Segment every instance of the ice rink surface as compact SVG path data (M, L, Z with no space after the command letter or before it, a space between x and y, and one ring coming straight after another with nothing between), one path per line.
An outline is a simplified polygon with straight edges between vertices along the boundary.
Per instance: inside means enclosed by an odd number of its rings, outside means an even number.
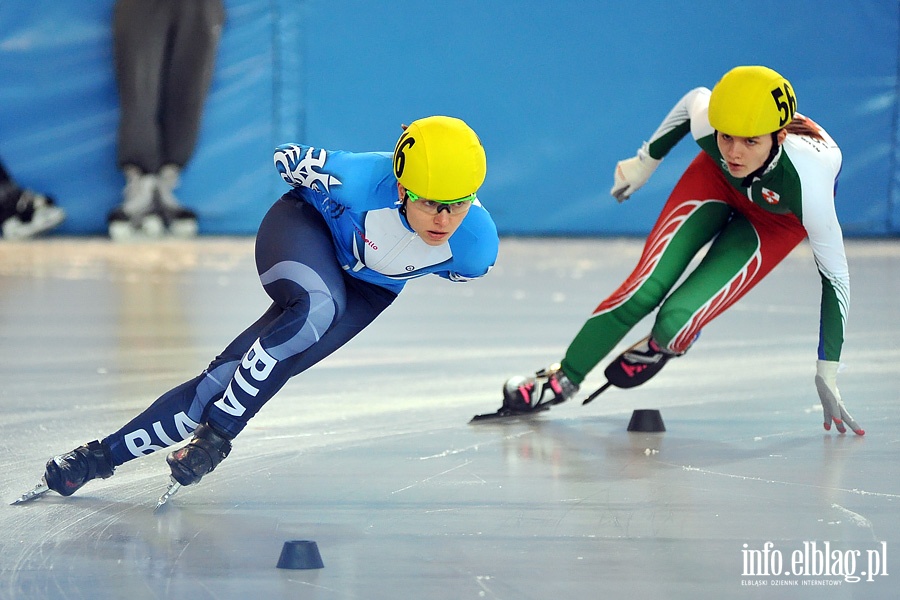
M287 385L236 440L230 457L198 485L183 489L157 514L153 509L169 478L163 452L121 466L112 479L93 481L69 499L50 494L27 505L7 504L38 482L46 459L115 430L167 389L193 376L268 305L252 263L252 239L225 239L116 245L103 240L55 238L0 245L0 319L3 385L0 391L0 599L388 599L801 598L897 599L900 586L900 309L900 242L849 240L852 305L839 384L848 408L868 433L863 437L825 432L814 384L820 284L809 248L804 244L741 302L707 327L696 346L646 385L632 390L610 389L586 407L579 400L603 383L602 364L586 381L578 397L531 420L469 425L472 415L498 409L502 381L556 362L591 310L625 278L639 255L641 240L503 239L498 266L483 280L458 285L432 276L411 282L392 308L348 346ZM283 544L287 540L314 540L325 568L301 571L275 568ZM668 431L657 435L625 431L633 409L660 409ZM622 342L621 350L649 332L649 320Z

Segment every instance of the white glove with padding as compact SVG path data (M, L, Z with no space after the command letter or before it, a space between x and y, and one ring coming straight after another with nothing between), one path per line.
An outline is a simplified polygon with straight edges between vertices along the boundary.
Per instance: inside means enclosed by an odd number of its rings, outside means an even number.
M816 387L823 407L824 419L824 428L830 432L832 421L840 433L846 433L845 423L858 435L864 435L865 431L861 428L847 411L843 402L836 383L839 362L833 361L818 360L815 381Z
M626 200L635 192L647 182L662 160L650 157L648 150L648 145L646 141L638 150L636 156L618 162L614 174L614 184L609 193L620 203Z

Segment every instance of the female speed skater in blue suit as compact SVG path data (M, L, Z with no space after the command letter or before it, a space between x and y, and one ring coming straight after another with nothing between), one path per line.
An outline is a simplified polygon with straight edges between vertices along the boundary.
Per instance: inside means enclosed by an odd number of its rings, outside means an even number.
M30 499L51 490L67 497L95 477L108 478L122 463L192 439L167 457L174 488L198 482L229 454L232 440L290 378L301 373L347 343L391 304L408 280L433 273L456 282L484 276L496 261L499 242L494 222L475 195L486 175L485 153L479 138L465 122L452 117L435 116L416 120L405 128L392 153L330 151L297 144L278 147L273 160L282 178L293 188L274 203L258 229L255 253L260 282L273 302L268 310L225 348L200 375L170 390L118 431L47 461L43 482L22 499Z

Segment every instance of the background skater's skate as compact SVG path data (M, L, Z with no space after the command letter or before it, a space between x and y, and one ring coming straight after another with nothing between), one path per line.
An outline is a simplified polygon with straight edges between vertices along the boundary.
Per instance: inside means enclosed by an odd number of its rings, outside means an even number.
M503 387L504 398L503 406L495 412L478 415L472 418L470 422L527 416L547 410L554 404L563 402L576 394L579 387L568 379L558 363L538 372L533 378L515 377L508 380ZM641 385L660 372L670 358L681 356L659 346L649 335L626 350L607 366L604 372L607 382L584 400L582 404L588 404L609 387L629 388Z
M579 388L567 377L558 363L538 372L532 377L517 376L506 381L503 387L503 406L495 412L473 416L470 422L475 422L495 419L528 416L548 410L552 405L563 402L576 394Z
M669 359L680 355L662 348L649 335L626 350L607 366L604 372L607 382L583 401L583 405L591 402L604 391L612 386L625 389L640 386L660 372Z

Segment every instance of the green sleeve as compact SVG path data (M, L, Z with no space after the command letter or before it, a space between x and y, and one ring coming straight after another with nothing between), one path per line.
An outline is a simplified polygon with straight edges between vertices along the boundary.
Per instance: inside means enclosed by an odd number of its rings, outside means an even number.
M822 282L822 296L820 314L820 326L818 358L822 360L836 361L840 359L844 336L845 317L841 307L840 298L830 280L825 275L820 274Z
M702 86L691 90L687 93L675 104L649 139L647 149L650 157L659 160L663 158L686 136L692 131L692 121L697 121L698 130L711 129L706 120L706 112L710 91Z
M678 142L686 136L690 130L690 121L688 120L678 125L659 136L651 139L649 143L648 152L651 157L655 159L661 159L668 154L669 151L676 146Z

